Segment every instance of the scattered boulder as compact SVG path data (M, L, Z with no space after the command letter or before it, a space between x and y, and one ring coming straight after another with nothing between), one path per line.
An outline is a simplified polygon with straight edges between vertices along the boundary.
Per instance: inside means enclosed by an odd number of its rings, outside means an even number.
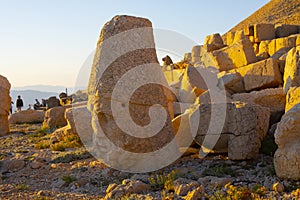
M224 71L219 73L218 74L218 86L223 89L224 87L230 94L246 92L245 91L243 79L239 72L235 72L229 73Z
M64 106L56 106L58 107L54 107L46 111L43 123L44 128L45 127L50 127L51 129L56 128L62 127L68 124L65 118L65 113L66 107Z
M298 180L300 180L300 153L299 155L300 147L300 136L299 132L300 128L300 104L297 104L292 108L285 113L282 118L277 127L275 134L275 141L278 146L278 148L274 156L274 165L276 173L279 178Z
M300 103L300 87L291 87L288 91L287 96L286 94L286 99L285 112L288 112L291 108Z
M47 108L48 109L55 107L60 106L60 101L57 97L53 96L51 97L46 100Z
M257 157L261 143L268 131L268 127L270 115L270 110L268 108L253 104L237 103L229 103L225 104L202 104L190 108L183 114L172 120L175 132L180 131L187 132L183 135L192 135L191 130L195 128L195 123L198 123L196 136L194 140L197 143L202 146L202 151L213 152L228 152L229 159L236 160L252 159ZM210 121L215 120L214 127L220 127L220 132L213 132L209 129ZM212 106L215 106L213 112L219 113L215 116L219 119L212 119ZM224 123L222 124L221 116L225 108L225 113L223 113ZM195 116L199 116L199 122L195 120Z
M244 82L245 90L248 91L256 90L261 89L273 87L278 87L281 83L282 85L282 76L279 70L278 64L274 59L270 58L265 60L264 60L233 70L229 71L232 73L233 72L239 72L243 78Z
M225 46L222 38L220 34L218 33L214 34L211 35L207 36L206 37L204 43L204 47L207 51L208 52L209 52L223 48Z
M239 41L229 46L212 52L212 55L215 63L215 67L219 69L220 71L224 71L237 68L242 67L251 63L253 63L257 61L257 60L252 44L248 38Z
M290 87L296 87L300 86L300 46L299 46L292 48L288 53L286 58L286 62L284 70L284 78L283 76L284 84L284 92L287 93Z
M9 123L13 124L30 123L42 123L44 119L45 113L45 111L39 110L23 110L25 111L20 111L12 114L9 118Z
M256 42L260 42L264 40L271 40L275 38L275 31L274 24L255 24L254 27L254 41Z
M8 116L10 108L11 103L10 90L11 85L10 84L6 77L0 75L0 136L8 135L9 131Z
M290 35L299 33L299 25L295 25L281 24L276 24L275 27L275 34L276 38L280 38L289 36Z
M196 99L199 95L207 90L207 87L205 82L198 69L198 68L191 66L190 66L187 68L186 69L181 82L181 86L179 92L179 101L185 103L194 103Z
M266 107L270 109L271 113L270 123L271 125L279 121L280 121L281 117L284 113L286 101L286 98L282 88L269 88L271 89L267 89L259 91L254 91L250 93L246 93L234 94L232 97L233 101L239 101L248 103L257 104L261 106Z

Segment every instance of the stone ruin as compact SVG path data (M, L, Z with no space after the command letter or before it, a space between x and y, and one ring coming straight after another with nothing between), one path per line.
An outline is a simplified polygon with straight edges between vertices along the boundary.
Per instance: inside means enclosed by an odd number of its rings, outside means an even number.
M127 16L116 16L104 26L99 39L88 89L88 103L80 106L66 109L65 114L67 126L63 129L59 129L61 133L77 132L79 134L87 129L86 136L88 142L96 143L97 148L108 154L108 159L118 165L122 162L134 164L138 161L127 160L120 152L105 152L115 145L123 149L137 153L151 151L162 146L170 141L179 130L187 135L191 135L194 123L198 124L193 140L207 153L227 153L230 160L244 160L257 158L264 139L269 133L278 146L274 159L276 174L281 178L300 180L300 172L299 150L298 117L300 97L299 68L300 35L295 26L285 25L259 24L249 26L241 31L225 34L226 41L218 34L214 34L206 38L203 45L199 45L192 48L191 53L185 53L183 62L186 66L177 68L178 79L174 82L169 82L171 96L168 89L158 85L147 85L133 93L129 102L121 98L129 91L124 91L118 96L113 97L113 91L120 78L137 66L152 63L158 64L156 56L152 32L142 39L149 37L148 44L151 48L137 50L133 42L129 45L116 42L112 47L117 52L126 53L124 57L117 54L111 55L105 50L105 41L120 33L136 28L152 27L149 20ZM138 125L145 126L149 123L149 108L158 102L168 113L167 120L159 133L150 141L135 138L125 134L116 122L118 118L126 125L128 116L121 114L128 105L130 113L129 117ZM222 104L226 105L224 123L219 133L209 132L210 136L216 136L218 141L211 147L205 145L212 114L212 107L217 107ZM210 69L216 78L213 88L208 87L205 78L200 76L198 72L204 69ZM92 118L92 122L78 127L74 121L76 115ZM225 100L221 102L212 97L225 90ZM157 78L162 82L161 69L157 68L151 75ZM112 110L111 101L115 101L120 112L115 116ZM139 71L138 76L146 80L150 73ZM97 135L106 142L95 141L93 135L100 133L104 135ZM140 42L140 35L136 34L132 41ZM127 51L117 45L129 47ZM130 79L139 83L139 79ZM178 148L184 147L184 141ZM187 138L179 137L182 141ZM211 123L218 124L218 120Z

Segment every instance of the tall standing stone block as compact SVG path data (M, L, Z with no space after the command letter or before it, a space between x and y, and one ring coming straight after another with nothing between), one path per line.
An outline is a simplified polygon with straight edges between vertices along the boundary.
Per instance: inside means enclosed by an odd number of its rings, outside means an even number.
M94 132L94 144L97 148L99 154L105 157L104 160L114 167L121 169L127 168L129 171L131 166L143 165L140 160L132 161L133 157L129 157L121 152L125 152L135 154L146 154L160 149L169 143L174 137L171 119L172 115L172 98L169 90L166 89L167 84L158 62L155 47L152 27L152 23L147 19L130 16L115 16L113 19L106 23L101 32L96 51L89 81L88 92L88 108L91 112ZM155 114L154 110L162 110L166 119L163 120L161 115ZM162 123L164 124L160 127L155 123ZM157 134L149 135L151 131Z
M11 86L8 80L4 77L0 75L0 136L3 136L9 133L8 116L10 107L11 99L10 94L9 96Z

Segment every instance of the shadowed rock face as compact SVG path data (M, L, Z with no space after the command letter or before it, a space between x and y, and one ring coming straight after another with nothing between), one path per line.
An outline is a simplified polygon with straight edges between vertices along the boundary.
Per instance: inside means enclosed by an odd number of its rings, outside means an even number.
M0 137L9 133L8 119L8 115L10 107L11 98L9 94L10 92L10 88L11 86L8 80L4 77L0 75Z
M146 153L155 151L160 149L169 143L174 137L171 121L172 113L172 98L167 88L167 83L163 75L157 59L151 22L147 19L128 16L116 16L110 21L106 23L101 32L97 47L89 82L88 93L89 98L88 107L92 114L94 131L101 144L97 143L99 149L116 147L128 152L137 153ZM119 159L112 155L113 159Z

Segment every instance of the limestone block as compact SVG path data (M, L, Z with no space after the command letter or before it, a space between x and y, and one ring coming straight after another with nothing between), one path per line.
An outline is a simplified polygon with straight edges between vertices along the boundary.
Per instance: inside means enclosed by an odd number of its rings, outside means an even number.
M300 147L300 104L298 104L286 112L283 116L281 120L278 124L275 133L275 141L278 146L278 148L275 153L274 158L274 165L276 173L279 178L298 180L300 180L300 153L299 155Z
M275 38L275 32L274 25L272 24L255 24L254 27L254 34L255 42L260 42L264 40L271 40Z
M283 76L284 84L284 92L287 93L290 87L296 87L300 86L300 46L299 46L292 48L288 53L286 58L286 62L284 70L284 78Z
M281 74L279 70L278 64L274 59L270 58L269 59L260 61L256 63L251 64L244 67L240 68L230 71L231 72L236 71L234 72L239 72L244 79L244 84L246 92L247 91L262 89L270 87L276 87L282 84L282 78Z

